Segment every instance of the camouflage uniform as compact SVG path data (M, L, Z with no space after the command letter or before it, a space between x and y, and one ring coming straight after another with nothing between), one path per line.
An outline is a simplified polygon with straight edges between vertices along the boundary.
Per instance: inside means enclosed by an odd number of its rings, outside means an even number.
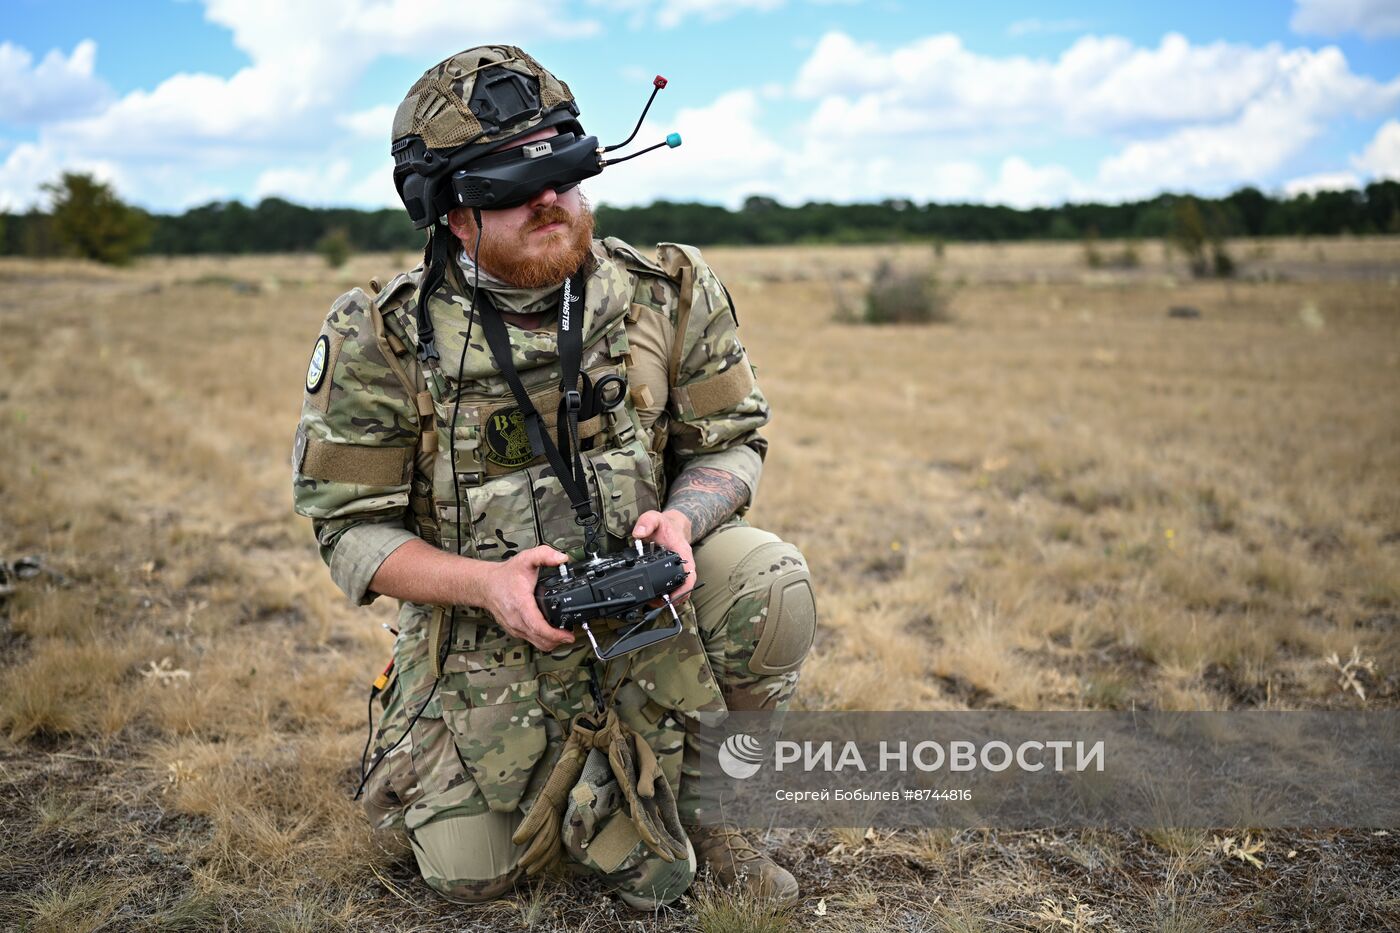
M502 560L541 543L581 559L583 540L566 497L548 464L520 446L514 400L477 328L458 384L455 369L464 342L470 291L457 268L428 303L443 364L417 364L411 302L422 269L399 276L374 296L357 289L336 300L317 342L294 452L295 509L310 518L333 578L357 604L376 598L368 584L384 557L415 534L448 551L483 560ZM512 835L549 773L572 715L591 707L585 638L546 654L507 634L481 609L444 609L404 602L400 606L392 683L384 693L375 753L396 743L419 708L423 714L369 780L365 805L376 829L408 838L426 883L448 898L472 902L497 897L522 876ZM621 547L641 512L662 507L668 483L688 464L723 468L756 489L766 442L756 433L770 415L740 341L729 295L694 249L662 243L659 265L616 239L595 241L584 301L584 373L626 375L630 389L623 404L580 425L590 483L611 547ZM688 796L682 776L704 753L686 726L729 709L786 708L816 625L807 567L798 549L736 517L694 547L701 588L684 606L682 635L614 661L603 675L621 720L646 738L678 796L683 820L694 823L705 802ZM680 897L695 875L695 857L665 864L641 843L606 778L589 762L565 812L564 847L574 867L601 877L634 907L649 909ZM549 418L557 407L559 370L553 326L539 332L508 328L515 365L537 408ZM439 681L431 646L438 637L448 643ZM453 402L460 396L456 435L450 436ZM553 294L519 311L555 306Z

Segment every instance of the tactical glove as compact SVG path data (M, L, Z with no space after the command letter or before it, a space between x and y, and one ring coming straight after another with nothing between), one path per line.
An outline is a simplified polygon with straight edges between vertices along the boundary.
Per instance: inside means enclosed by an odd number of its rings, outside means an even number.
M597 744L597 726L581 713L574 718L560 756L526 817L512 836L512 842L517 845L529 844L518 863L532 876L552 865L562 852L560 830L563 809L569 793L576 784L589 750Z
M620 721L609 711L610 720L597 738L607 740L607 753L610 765L626 801L630 817L640 837L655 854L667 863L688 857L687 838L680 824L675 795L651 748L644 738Z
M575 717L560 755L526 817L511 838L515 845L528 845L519 863L532 876L555 862L562 851L560 834L563 810L569 794L577 782L590 748L606 751L610 767L627 804L629 816L643 842L665 862L688 858L686 836L679 820L675 795L649 744L616 716L610 709L599 726L585 713Z

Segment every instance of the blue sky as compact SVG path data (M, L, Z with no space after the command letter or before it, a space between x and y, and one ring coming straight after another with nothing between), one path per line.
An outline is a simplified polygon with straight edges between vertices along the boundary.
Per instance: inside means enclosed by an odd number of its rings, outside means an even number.
M870 200L890 197L1028 205L1087 199L1122 200L1169 190L1216 194L1250 183L1278 192L1350 185L1400 174L1400 0L1245 0L1147 5L1114 3L919 3L888 0L572 0L440 2L417 0L136 0L125 3L7 0L0 24L0 206L19 210L43 199L38 186L66 169L95 171L148 209L175 210L221 197L254 201L271 193L306 203L381 206L394 203L386 140L393 107L424 68L462 48L487 41L520 44L571 85L581 104L584 126L606 143L626 136L657 72L669 77L639 142L679 129L686 144L610 170L585 186L594 201L627 204L669 198L737 205L747 194L767 194L785 202Z

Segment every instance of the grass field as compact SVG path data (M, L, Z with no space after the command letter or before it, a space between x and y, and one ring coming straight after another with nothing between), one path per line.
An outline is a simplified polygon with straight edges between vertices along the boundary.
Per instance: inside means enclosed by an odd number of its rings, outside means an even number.
M308 523L291 514L288 459L307 356L328 303L345 288L393 273L406 258L374 255L331 273L314 257L151 259L121 271L76 262L0 260L0 560L38 554L46 569L0 603L0 928L53 931L140 930L694 929L709 930L1375 930L1400 927L1400 832L1359 831L965 831L770 833L763 844L803 882L802 904L767 914L702 884L679 908L639 923L603 894L556 880L475 910L436 901L402 855L375 852L349 791L364 734L364 689L388 656L390 606L348 607L317 559ZM763 489L752 519L803 547L818 579L822 623L797 701L809 709L1393 708L1400 704L1400 239L1234 242L1241 275L1232 282L1192 282L1152 244L1134 270L1087 269L1078 245L970 245L706 251L735 295L746 342L776 413ZM874 328L836 321L838 307L857 307L871 271L882 261L937 273L950 302L950 324ZM1198 309L1195 319L1167 315L1173 305Z

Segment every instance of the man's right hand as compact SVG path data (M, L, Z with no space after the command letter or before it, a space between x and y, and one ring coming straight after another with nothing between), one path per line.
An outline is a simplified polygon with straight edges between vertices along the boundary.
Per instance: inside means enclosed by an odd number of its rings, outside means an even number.
M549 626L539 610L534 596L540 569L558 566L568 561L567 555L551 547L542 545L520 553L505 561L490 565L491 571L486 581L483 606L509 634L527 641L541 651L548 652L575 641L574 633Z

